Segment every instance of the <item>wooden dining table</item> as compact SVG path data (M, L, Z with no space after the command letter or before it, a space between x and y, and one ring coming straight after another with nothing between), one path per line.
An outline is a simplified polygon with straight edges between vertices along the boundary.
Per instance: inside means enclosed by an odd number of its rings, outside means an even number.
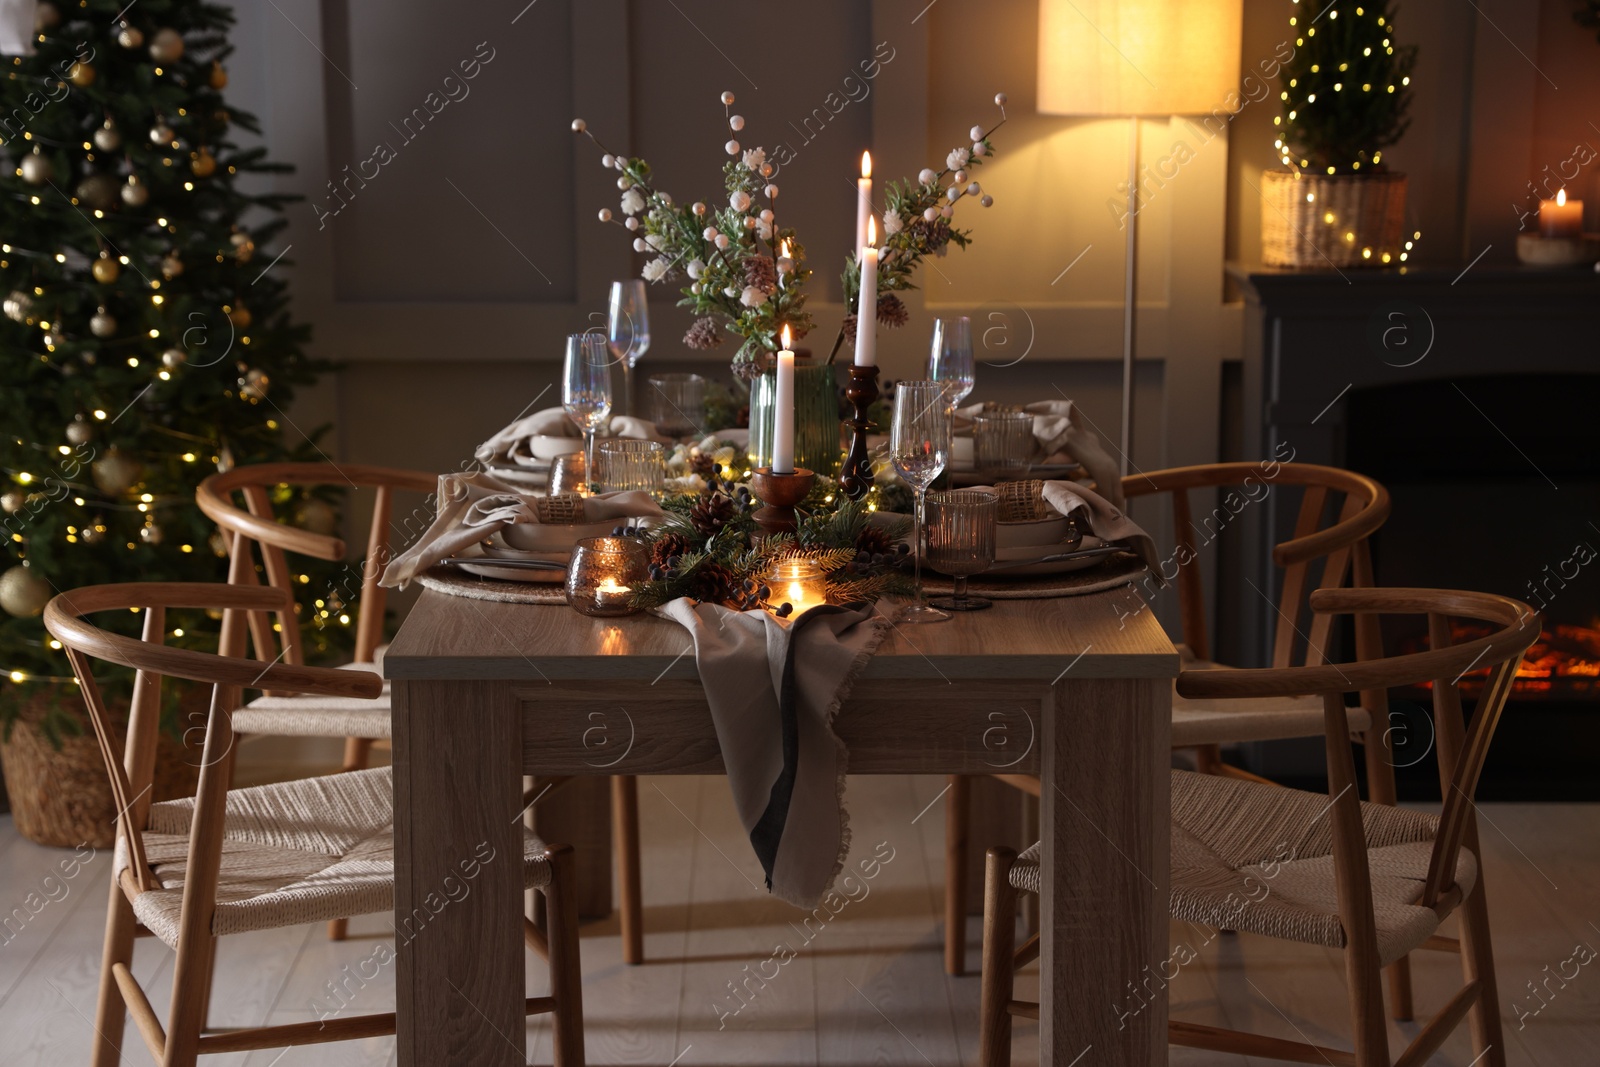
M1057 599L997 600L993 608L932 625L897 625L867 664L834 722L854 774L1035 774L1042 777L1039 815L1043 848L1040 918L1041 1064L1063 1067L1080 1062L1128 1067L1167 1063L1166 1004L1162 984L1143 980L1168 954L1169 717L1178 655L1150 610L1128 587L1116 592ZM461 863L491 847L499 857L520 857L524 776L720 774L724 769L687 630L659 616L592 619L566 607L494 602L427 591L417 601L383 659L393 690L394 831L397 917L422 916L397 943L397 1061L404 1067L524 1065L524 889L520 862L483 862L464 893L445 893L446 884L460 886ZM595 729L610 731L604 758L597 758ZM1128 989L1141 989L1142 1011L1128 1012Z

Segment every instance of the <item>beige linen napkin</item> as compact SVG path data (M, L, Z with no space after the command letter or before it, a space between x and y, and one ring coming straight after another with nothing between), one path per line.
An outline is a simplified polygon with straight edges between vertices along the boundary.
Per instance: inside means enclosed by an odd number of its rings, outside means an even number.
M539 411L518 420L501 430L477 448L474 456L483 463L492 465L545 468L554 455L541 454L549 451L548 444L542 446L537 438L571 438L575 447L563 451L577 451L583 435L562 408L550 408ZM615 416L597 434L601 437L619 437L649 440L665 443L669 440L657 434L653 424L647 420L628 416Z
M441 475L437 493L437 513L431 526L409 547L388 564L379 584L388 587L404 587L413 577L447 557L453 556L512 524L541 522L541 508L548 512L549 499L522 492L484 472ZM581 498L581 519L563 515L562 522L596 522L609 519L663 518L664 513L648 492L630 491Z
M1102 494L1118 509L1124 506L1118 465L1107 452L1098 434L1078 419L1074 403L1069 400L1047 400L1024 405L1020 410L1033 415L1033 432L1043 458L1064 452L1084 467ZM956 429L966 433L971 433L971 417L984 409L983 403L956 409Z
M781 620L760 609L742 612L681 597L658 610L689 630L736 808L774 896L802 908L813 909L833 884L849 852L850 834L844 798L848 753L831 726L856 677L889 630L889 617L876 605L864 607L827 606L811 609L795 620Z

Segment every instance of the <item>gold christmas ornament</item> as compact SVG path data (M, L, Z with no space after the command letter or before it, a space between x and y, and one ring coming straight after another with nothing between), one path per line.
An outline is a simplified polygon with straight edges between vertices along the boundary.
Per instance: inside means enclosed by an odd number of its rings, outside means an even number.
M106 152L113 152L120 148L122 143L122 136L111 118L107 118L103 124L93 135L93 144L100 150Z
M79 182L75 190L76 198L94 208L104 211L113 207L118 199L120 183L111 174L90 174Z
M337 524L337 513L331 505L322 500L310 500L301 508L299 525L310 532L330 536L336 532Z
M145 40L143 32L125 21L120 23L116 39L119 45L126 49L137 49L143 45Z
M90 320L90 328L94 336L104 339L115 335L118 325L117 320L102 305Z
M206 149L200 149L194 156L191 163L191 169L194 175L202 178L211 176L216 170L217 164L213 155Z
M239 305L227 311L228 318L233 325L241 330L249 327L253 320L251 313L246 307Z
M142 473L142 464L113 447L112 449L92 463L91 472L94 483L101 491L113 496L121 496L135 485Z
M95 82L97 73L90 63L82 62L75 62L70 69L67 76L69 81L78 88L87 88Z
M174 29L167 27L159 29L151 40L149 47L149 53L152 59L159 63L174 63L184 55L185 43L181 34Z
M39 576L27 564L18 564L0 574L0 609L15 617L26 618L41 614L52 595L52 589L49 583Z
M209 84L214 89L220 90L226 87L228 83L228 76L225 69L218 61L213 61L209 78Z
M240 263L247 263L253 256L256 247L249 235L243 232L237 231L230 235L230 242L233 246L236 259Z
M92 545L100 542L105 537L105 530L102 520L97 517L92 525L86 526L80 531L79 537L83 543Z
M58 325L53 325L43 333L42 340L47 349L51 351L65 343L66 338Z
M170 370L174 370L184 365L187 360L187 352L181 348L173 347L164 351L161 356L162 365Z
M20 491L9 491L0 495L0 509L9 514L13 514L19 511L26 505L26 495Z
M161 270L165 279L171 280L181 275L185 269L185 265L176 252L170 252L161 260Z
M116 281L120 274L120 266L117 260L111 258L105 254L93 262L91 269L96 280L102 284L110 284Z
M147 203L149 198L149 188L142 183L136 175L129 175L127 182L121 189L120 194L124 203L131 207L140 207Z
M70 444L80 446L89 442L93 437L93 427L86 421L80 418L68 424L65 429L65 436Z
M268 375L259 369L250 369L239 381L241 395L249 399L265 399L270 385L270 379Z
M37 5L35 17L35 31L42 33L57 26L61 20L61 15L56 6L46 0Z
M33 185L41 185L50 181L54 173L52 164L48 157L44 156L36 146L32 153L24 156L21 161L19 167L23 181Z
M141 541L153 545L161 543L164 535L161 526L151 523L140 529L139 534Z
M150 130L149 136L152 143L157 145L164 146L170 145L175 139L175 134L171 127L163 123L159 123Z

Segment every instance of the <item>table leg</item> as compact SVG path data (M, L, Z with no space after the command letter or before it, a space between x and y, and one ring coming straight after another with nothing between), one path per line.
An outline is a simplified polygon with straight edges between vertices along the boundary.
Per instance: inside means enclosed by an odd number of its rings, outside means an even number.
M491 682L396 680L393 684L394 835L396 874L396 995L398 1063L403 1067L472 1063L473 1067L509 1067L525 1063L521 784L521 725L517 705L503 687Z
M1128 1067L1167 1064L1167 990L1159 975L1168 931L1170 680L1074 679L1069 675L1054 686L1043 713L1041 831L1044 846L1041 894L1041 1065L1067 1067L1093 1047L1092 1063Z

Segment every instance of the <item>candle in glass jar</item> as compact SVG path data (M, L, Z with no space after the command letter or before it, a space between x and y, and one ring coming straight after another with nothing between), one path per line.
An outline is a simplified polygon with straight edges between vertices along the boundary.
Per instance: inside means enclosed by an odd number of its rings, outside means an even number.
M861 176L858 180L858 198L854 247L859 250L869 243L868 230L868 221L874 214L872 204L872 172L870 151L863 151L861 163Z
M769 594L768 607L776 612L786 603L790 609L784 617L793 618L810 609L826 604L826 577L819 564L812 559L792 557L777 561L768 575Z
M791 343L790 327L786 324L782 331L783 350L778 353L775 384L773 450L771 469L776 474L794 474L794 423L795 419L794 354L790 349Z
M1583 212L1583 200L1569 200L1563 187L1554 199L1541 200L1539 214L1540 233L1546 237L1578 237L1582 235Z
M875 219L868 218L867 241L862 247L860 253L861 280L857 315L856 340L854 363L858 366L876 366L875 337L879 251L875 246Z
M596 605L602 608L619 608L629 605L633 590L630 586L620 584L616 578L611 576L606 576L600 580L594 591Z

